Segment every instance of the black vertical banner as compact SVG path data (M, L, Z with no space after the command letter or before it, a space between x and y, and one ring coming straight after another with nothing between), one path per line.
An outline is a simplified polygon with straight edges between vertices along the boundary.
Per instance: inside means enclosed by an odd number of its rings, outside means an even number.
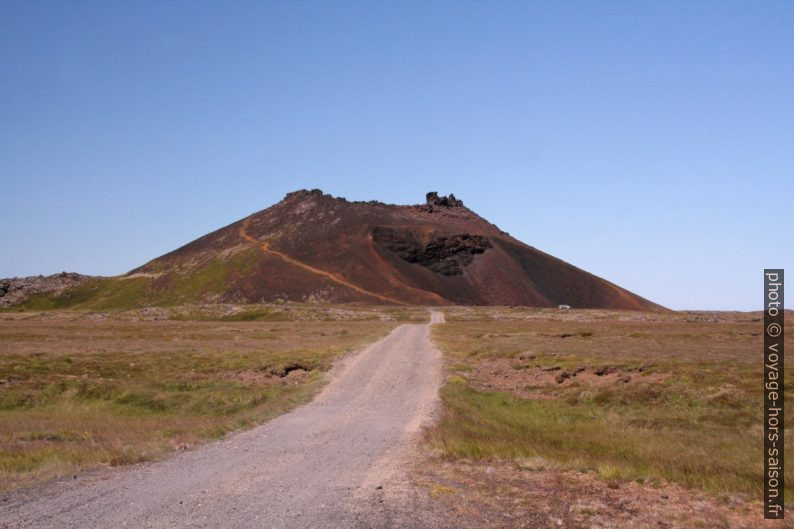
M769 519L784 519L784 346L784 269L764 269L764 453L765 466L764 483L764 518Z

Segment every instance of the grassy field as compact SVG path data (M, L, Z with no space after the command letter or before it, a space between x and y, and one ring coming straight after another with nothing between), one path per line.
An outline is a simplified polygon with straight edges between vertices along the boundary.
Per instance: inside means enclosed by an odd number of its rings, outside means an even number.
M269 307L238 307L208 306L107 313L3 311L0 321L0 488L8 489L102 465L120 465L142 461L261 422L308 400L322 384L323 374L337 357L383 336L401 320L426 317L425 311L412 312L407 309L318 308L303 306Z
M445 353L450 375L442 393L446 413L429 438L433 446L448 459L523 461L539 458L565 468L582 470L615 485L629 481L657 485L666 481L715 494L742 494L749 498L760 499L762 478L762 359L761 314L698 313L647 315L627 312L496 309L454 309L447 312L447 325L434 327L434 338ZM793 494L791 472L787 472L786 488ZM794 440L789 430L787 450Z

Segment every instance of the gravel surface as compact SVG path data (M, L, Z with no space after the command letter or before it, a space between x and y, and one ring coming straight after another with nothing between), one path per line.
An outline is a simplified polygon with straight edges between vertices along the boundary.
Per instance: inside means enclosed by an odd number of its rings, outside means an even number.
M426 527L421 509L412 514L399 505L384 506L384 492L407 485L401 475L401 465L423 425L433 419L441 377L441 355L429 340L429 325L410 325L399 326L388 336L351 357L335 369L328 384L312 402L263 425L161 461L95 475L72 482L61 481L46 487L39 493L9 498L0 506L0 527L19 528L200 528L311 528L336 529L398 526L383 517L388 511L400 515L399 527ZM433 312L430 323L443 323L443 313Z

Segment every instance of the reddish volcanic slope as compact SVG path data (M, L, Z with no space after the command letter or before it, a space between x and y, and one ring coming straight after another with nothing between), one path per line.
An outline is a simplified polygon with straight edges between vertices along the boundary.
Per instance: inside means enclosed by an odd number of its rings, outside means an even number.
M376 202L350 202L315 190L291 192L280 203L200 238L129 273L153 278L153 287L162 293L174 284L184 285L195 274L199 283L213 276L212 301L256 302L276 300L444 305L514 305L546 307L567 304L577 308L607 308L661 311L660 306L516 240L464 206L458 199L428 193L427 204L410 206L389 205Z

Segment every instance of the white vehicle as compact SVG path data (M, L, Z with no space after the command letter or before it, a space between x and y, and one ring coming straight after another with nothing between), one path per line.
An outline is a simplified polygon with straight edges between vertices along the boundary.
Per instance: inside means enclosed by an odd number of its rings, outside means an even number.
M561 304L558 306L559 310L570 310L570 305L562 304Z

